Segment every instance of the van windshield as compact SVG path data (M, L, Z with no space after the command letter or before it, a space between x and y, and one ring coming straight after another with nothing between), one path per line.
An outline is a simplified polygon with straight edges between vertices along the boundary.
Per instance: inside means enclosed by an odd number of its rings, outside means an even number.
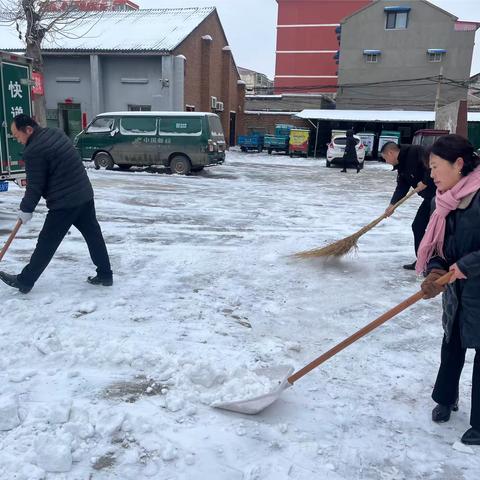
M96 133L109 132L113 129L114 123L114 118L110 117L99 117L90 124L87 129L87 133Z
M210 134L212 138L224 140L224 135L222 126L220 120L218 116L209 115L208 118L209 125L210 129Z

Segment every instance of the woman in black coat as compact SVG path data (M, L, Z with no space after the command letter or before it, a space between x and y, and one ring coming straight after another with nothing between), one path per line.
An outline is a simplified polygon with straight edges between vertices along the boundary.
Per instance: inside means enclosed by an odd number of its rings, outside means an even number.
M474 152L473 146L463 137L456 135L448 135L441 138L433 145L429 161L432 177L437 187L435 206L425 236L420 245L417 270L428 274L421 287L425 298L432 298L443 291L443 321L444 335L441 352L441 362L432 397L437 404L432 412L432 420L436 422L447 422L452 412L458 409L459 381L465 359L466 349L473 347L476 351L473 368L470 427L461 439L464 444L480 445L480 166L480 160ZM444 289L433 282L448 271L453 272L450 282Z
M356 167L358 174L361 168L357 157L356 146L357 142L353 135L353 130L347 130L346 135L346 144L343 157L343 168L340 172L347 172L347 167L349 163L353 163Z

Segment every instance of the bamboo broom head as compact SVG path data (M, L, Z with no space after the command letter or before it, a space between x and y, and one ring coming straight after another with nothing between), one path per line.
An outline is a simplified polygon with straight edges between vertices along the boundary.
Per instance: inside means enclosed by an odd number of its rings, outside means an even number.
M323 247L317 248L310 250L294 254L294 257L299 258L324 257L341 257L349 253L353 250L357 249L357 242L360 237L362 233L358 232L354 234L330 244Z

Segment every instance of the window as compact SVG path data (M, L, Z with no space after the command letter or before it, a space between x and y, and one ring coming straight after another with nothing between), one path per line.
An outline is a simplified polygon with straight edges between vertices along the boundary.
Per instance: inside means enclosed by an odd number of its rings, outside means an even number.
M115 121L113 117L99 117L92 122L87 129L87 133L107 133L113 130L114 125Z
M428 49L427 52L427 57L429 62L433 62L435 63L442 62L443 58L447 51L443 49Z
M181 135L201 135L202 131L202 121L201 117L176 117L162 117L160 121L160 134Z
M386 11L386 29L406 29L408 24L408 11Z
M141 105L129 104L128 107L128 111L151 111L151 105Z
M121 134L126 135L135 135L152 136L156 135L157 126L157 121L155 117L123 117L120 122L120 130Z
M365 60L366 63L378 63L381 54L381 50L364 50L363 53Z

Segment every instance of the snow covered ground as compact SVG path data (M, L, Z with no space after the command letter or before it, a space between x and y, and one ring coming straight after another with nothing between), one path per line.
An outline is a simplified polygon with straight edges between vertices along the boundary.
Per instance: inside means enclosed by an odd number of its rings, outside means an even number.
M468 427L472 351L462 377L460 409L446 425L431 423L431 391L438 366L442 334L439 299L419 303L345 350L286 390L275 404L257 416L247 416L211 408L208 404L238 386L237 375L247 375L259 366L290 365L298 369L419 289L419 279L400 266L413 260L411 222L419 199L412 199L393 216L361 239L358 253L340 261L296 260L288 255L349 235L384 212L395 183L395 175L385 164L369 163L360 174L325 168L323 161L229 152L226 164L189 177L153 173L88 170L96 192L97 209L114 267L115 283L112 288L90 286L84 279L94 272L81 236L73 229L33 291L26 296L0 284L0 480L79 479L243 480L382 479L478 479L480 450L459 445L459 438ZM1 265L2 270L17 274L30 255L47 209L41 204L31 223L21 229ZM14 187L1 195L0 230L3 243L14 223L22 191Z

